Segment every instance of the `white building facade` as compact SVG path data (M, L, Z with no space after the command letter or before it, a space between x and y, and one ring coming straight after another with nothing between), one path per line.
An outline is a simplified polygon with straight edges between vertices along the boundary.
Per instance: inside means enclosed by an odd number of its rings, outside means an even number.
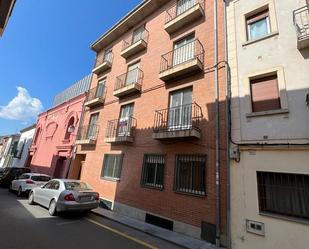
M33 137L35 133L35 129L36 125L32 125L20 131L20 136L19 141L17 146L17 150L15 153L14 158L12 162L11 167L25 167L29 166L28 164L31 160L29 153L29 149L32 143Z
M283 1L275 0L235 0L227 2L227 34L228 60L230 68L231 112L231 188L231 244L233 249L272 249L276 248L287 249L302 249L309 248L309 103L309 19L308 2L304 0Z
M16 153L17 148L20 136L19 134L15 134L13 135L9 135L3 138L3 143L1 147L0 160L0 167L4 168L5 167L11 167L12 164L14 159L14 156Z

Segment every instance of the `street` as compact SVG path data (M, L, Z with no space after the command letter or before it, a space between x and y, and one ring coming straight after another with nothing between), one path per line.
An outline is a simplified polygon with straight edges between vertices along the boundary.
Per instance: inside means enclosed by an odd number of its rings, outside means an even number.
M49 216L48 210L38 205L30 206L25 198L18 198L14 193L10 193L7 189L0 188L0 249L59 249L63 248L70 249L84 249L88 248L95 249L121 248L136 249L152 248L177 249L177 246L109 220L92 214L84 216L77 214L64 214L60 216L54 217Z

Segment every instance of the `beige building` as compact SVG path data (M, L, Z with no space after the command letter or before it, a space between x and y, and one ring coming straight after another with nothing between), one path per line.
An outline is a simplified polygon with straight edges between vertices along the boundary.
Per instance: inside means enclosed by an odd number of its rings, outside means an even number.
M302 249L309 248L309 114L309 19L308 2L304 0L290 0L286 1L272 0L236 0L227 2L227 36L228 60L230 67L231 113L231 189L231 228L232 248L239 249L273 249L278 248L285 249Z

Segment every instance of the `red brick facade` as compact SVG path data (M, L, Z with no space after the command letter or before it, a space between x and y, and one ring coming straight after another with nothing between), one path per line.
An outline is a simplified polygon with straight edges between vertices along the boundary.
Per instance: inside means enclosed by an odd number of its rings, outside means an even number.
M205 1L205 17L193 22L170 35L164 30L166 12L176 1L170 1L162 6L135 27L144 24L149 33L148 45L146 50L126 60L120 55L122 48L122 41L133 32L133 28L110 44L113 51L113 61L111 70L107 71L100 75L93 75L91 88L96 86L99 78L106 77L107 94L104 105L86 109L83 124L88 125L90 115L99 111L99 133L95 146L79 146L76 154L86 154L86 158L81 171L81 179L87 181L100 193L101 197L110 200L200 228L202 220L214 224L216 211L215 204L216 196L215 173L215 113L214 64L214 34L213 1ZM169 92L192 86L192 100L202 107L203 116L200 126L202 135L200 139L185 138L180 140L170 139L163 142L152 138L155 111L169 107ZM159 79L161 56L173 49L173 42L192 33L201 42L205 50L204 61L205 73L201 72L181 79L171 83L166 83ZM173 190L174 182L175 160L176 154L207 154L206 175L206 196L196 196L178 193ZM134 102L133 116L137 121L134 140L133 144L109 144L104 142L108 120L119 118L120 106ZM219 69L220 135L221 199L221 222L222 234L226 234L226 149L225 118L225 88L224 63ZM154 153L166 155L163 190L145 188L140 185L144 154L151 154ZM118 99L112 95L116 77L126 72L128 65L140 59L140 68L144 74L141 93ZM124 154L120 181L108 181L100 177L103 164L103 159L105 153L112 154ZM224 61L223 6L223 1L219 1L218 11L219 61Z

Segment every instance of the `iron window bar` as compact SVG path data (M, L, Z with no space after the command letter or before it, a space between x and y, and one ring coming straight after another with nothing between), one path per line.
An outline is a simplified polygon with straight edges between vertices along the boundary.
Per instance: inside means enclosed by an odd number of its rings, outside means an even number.
M88 125L80 127L77 134L77 140L85 140L89 139L92 140L96 140L98 135L99 129L99 125L94 124L92 125Z
M127 137L134 137L134 129L135 131L137 121L136 120L134 117L129 117L126 119L116 119L108 121L106 131L105 137L108 138Z
M193 60L198 59L201 64L204 65L204 56L205 52L203 46L199 40L197 39L196 39L188 43L165 54L161 56L160 73L166 71L184 63L186 63Z
M97 98L105 98L107 90L105 85L104 84L102 85L98 84L97 86L89 90L87 93L86 101L89 101L93 100Z
M200 131L200 122L203 116L202 109L198 104L194 102L194 103L164 109L155 111L154 124L153 131L157 133L160 132L176 131L194 129Z
M110 51L106 53L105 53L101 56L100 56L96 59L95 66L96 67L97 67L102 64L106 62L112 64L113 60L113 53L114 52Z
M132 84L137 84L141 86L143 81L143 72L141 69L137 68L134 69L129 71L117 77L116 80L114 88L114 91L118 90Z
M178 2L184 0L180 0L176 2L171 8L166 11L165 24L166 24L172 21L179 16L184 13L195 7L196 5L200 5L204 12L205 6L205 1L203 0L198 0L190 1L193 3L186 6L181 10L180 10Z
M295 26L297 34L298 40L308 39L309 37L309 5L307 5L293 11L293 22Z
M126 49L131 46L140 41L145 41L143 42L148 43L149 33L147 29L145 27L143 31L138 37L137 35L138 39L135 38L134 33L133 31L132 34L124 40L123 41L122 47L122 51Z

